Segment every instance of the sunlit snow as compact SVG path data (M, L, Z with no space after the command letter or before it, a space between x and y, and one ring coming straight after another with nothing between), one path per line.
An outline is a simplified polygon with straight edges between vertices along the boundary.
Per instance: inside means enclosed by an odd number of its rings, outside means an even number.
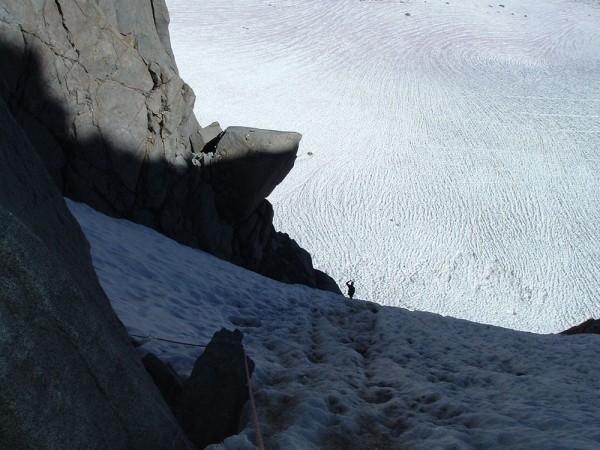
M598 335L537 335L356 300L302 286L281 284L180 244L140 225L103 216L85 205L67 201L90 242L94 266L113 307L132 335L154 337L204 345L220 327L243 330L246 350L256 364L253 382L260 424L267 449L417 449L450 448L594 449L600 448L600 368ZM189 374L202 349L152 340L140 349L157 353L183 375ZM230 450L254 448L255 430L250 422L239 435L228 439L223 447Z
M502 4L471 0L386 1L370 0L241 0L222 2L195 0L166 0L171 14L171 39L181 75L197 93L196 113L203 126L217 119L223 126L242 125L298 131L303 134L298 161L289 176L272 194L277 228L290 234L313 255L315 265L333 276L340 285L354 277L358 296L379 303L432 312L523 330L553 333L600 313L600 6L596 0L506 0Z

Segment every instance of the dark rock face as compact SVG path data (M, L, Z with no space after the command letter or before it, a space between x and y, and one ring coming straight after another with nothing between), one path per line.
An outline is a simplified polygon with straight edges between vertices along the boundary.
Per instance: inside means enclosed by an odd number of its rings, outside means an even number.
M297 133L254 129L256 128L230 127L220 136L214 152L204 159L203 165L207 166L204 175L215 192L215 199L220 215L233 225L246 219L286 176L293 166L302 136Z
M582 323L566 330L560 333L561 334L570 335L587 333L600 334L600 319L596 319L590 318Z
M337 293L342 296L343 294L336 282L326 273L315 269L316 283L317 287L322 290Z
M189 443L141 365L122 325L114 313L99 284L92 266L87 242L38 156L0 96L0 383L0 449L39 448L189 448Z
M142 363L161 393L165 401L172 411L175 413L178 396L180 395L183 385L181 379L171 366L165 363L152 353L147 353L142 359Z
M240 127L230 127L221 136L213 154L203 162L208 168L203 172L215 192L215 198L220 215L231 223L238 223L246 219L286 176L293 167L301 137L300 133L274 131Z
M312 259L309 253L303 249L285 233L274 233L265 250L265 258L264 270L264 274L275 273L283 282L304 284L310 286L317 286L317 278L314 270L309 270L312 266ZM295 270L296 267L300 267L305 270Z
M178 418L184 429L190 438L200 449L210 444L220 442L237 432L242 408L249 397L247 385L245 362L245 353L241 343L243 336L239 329L233 332L223 329L215 334L203 353L195 363L191 376L184 384L178 404ZM254 367L254 363L248 357L248 370L251 377Z
M44 162L53 180L65 195L88 204L106 214L125 218L155 229L184 244L200 248L232 262L281 280L296 279L313 280L315 276L312 266L285 264L289 273L277 278L283 270L271 271L265 265L275 266L276 262L264 260L265 254L276 255L268 247L278 247L268 241L277 237L261 202L291 168L299 135L294 133L277 134L252 131L250 143L244 138L250 130L231 129L222 137L218 123L202 129L193 115L194 94L178 75L168 36L168 15L164 0L133 2L122 0L59 0L40 2L33 0L5 0L0 11L0 89L10 109ZM217 185L206 181L201 165L209 151L226 161L227 169ZM205 146L212 140L222 147Z

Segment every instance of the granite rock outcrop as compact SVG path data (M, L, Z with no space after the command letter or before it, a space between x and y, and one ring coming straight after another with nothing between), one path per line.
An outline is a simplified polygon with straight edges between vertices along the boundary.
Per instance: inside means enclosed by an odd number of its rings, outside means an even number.
M0 449L59 448L191 448L189 442L141 364L123 326L113 311L98 281L92 265L88 244L77 222L69 212L62 197L26 136L0 96L0 385Z
M231 223L239 223L248 218L259 205L285 177L293 167L301 137L300 133L256 129L244 127L230 127L218 137L214 152L204 152L201 166L205 167L203 174L215 192L216 205L220 215Z
M222 154L226 144L235 144L238 154L257 150L243 140L237 140L238 128L222 133L217 123L201 128L193 113L195 95L178 73L168 35L169 16L164 0L133 2L122 0L5 0L0 11L0 91L16 120L24 130L54 181L64 195L86 203L106 214L131 220L153 228L184 244L200 248L235 263L282 281L299 280L311 286L333 289L332 279L320 284L307 252L292 257L303 264L295 265L290 261L280 264L267 258L291 254L299 247L289 237L273 230L272 209L264 199L274 184L278 183L292 167L295 143L285 143L285 139L298 140L300 135L255 131L256 141L267 142L271 157L245 158L227 164L230 186L209 181L201 162L212 152Z
M222 442L226 438L237 433L243 406L249 399L248 383L254 369L254 363L246 354L242 344L243 334L237 329L233 331L222 329L215 333L201 356L196 360L190 378L184 383L177 406L177 416L189 437L201 449L210 444Z
M600 319L591 318L581 323L561 332L560 334L568 335L581 334L600 334Z
M211 444L219 443L243 428L247 415L242 414L249 399L249 381L254 369L254 363L246 354L242 344L243 334L238 330L230 331L223 328L215 333L203 352L197 359L190 377L183 381L170 365L162 361L155 354L149 353L142 358L144 366L161 392L165 401L177 417L188 436L199 449Z

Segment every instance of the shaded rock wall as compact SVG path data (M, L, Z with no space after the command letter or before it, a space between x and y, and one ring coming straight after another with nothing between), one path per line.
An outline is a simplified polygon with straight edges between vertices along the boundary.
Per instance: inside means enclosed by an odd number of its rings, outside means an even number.
M0 449L123 448L190 448L189 444L159 393L146 373L129 341L125 330L113 311L96 277L89 253L89 247L78 224L68 211L61 194L51 180L42 162L0 96L0 386Z
M595 334L600 334L600 319L591 318L581 323L561 332L560 334L569 335L590 333Z
M248 383L255 366L254 362L246 356L242 343L243 335L239 330L231 331L222 329L215 333L203 353L196 361L190 377L184 384L177 407L177 415L184 429L198 448L203 448L210 444L216 444L237 433L243 406L249 399Z
M216 205L220 215L227 219L229 223L243 223L259 205L287 175L293 166L301 137L300 133L282 132L244 127L229 127L219 138L214 151L209 153L210 157L203 160L207 168L203 172L204 178L208 180L216 195Z
M206 136L214 136L214 126L203 132L193 114L194 94L178 75L168 36L168 14L164 0L5 0L0 11L0 57L4 63L0 67L0 76L4 81L3 94L16 119L24 129L55 182L68 197L87 203L106 214L126 218L153 228L185 244L201 248L220 257L280 280L318 285L309 255L303 251L293 259L302 261L301 266L279 265L264 258L280 255L268 249L285 247L290 255L298 247L290 238L275 231L265 210L271 209L261 202L241 218L224 216L216 206L213 189L201 175L202 168L193 164L194 159L204 150Z

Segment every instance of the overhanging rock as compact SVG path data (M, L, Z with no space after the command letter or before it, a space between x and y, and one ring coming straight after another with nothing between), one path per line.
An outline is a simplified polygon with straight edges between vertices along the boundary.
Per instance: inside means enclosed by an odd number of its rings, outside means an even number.
M218 142L214 153L208 154L204 160L206 167L206 178L212 186L215 192L216 202L220 215L231 223L237 223L247 218L286 176L293 167L301 138L300 133L268 130L236 126L227 128Z

